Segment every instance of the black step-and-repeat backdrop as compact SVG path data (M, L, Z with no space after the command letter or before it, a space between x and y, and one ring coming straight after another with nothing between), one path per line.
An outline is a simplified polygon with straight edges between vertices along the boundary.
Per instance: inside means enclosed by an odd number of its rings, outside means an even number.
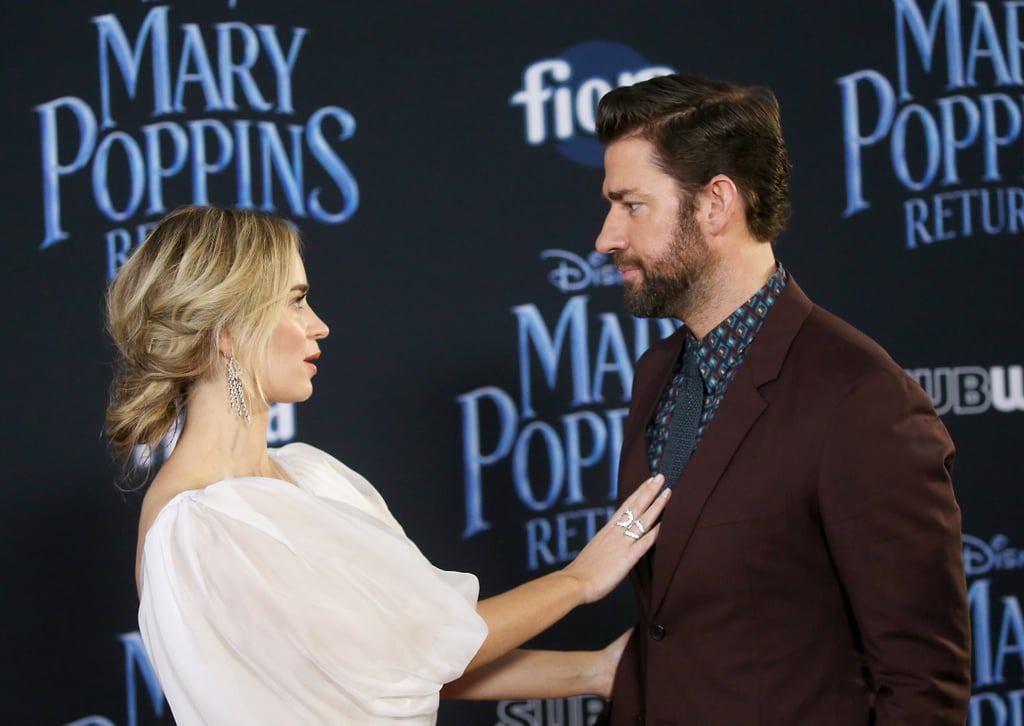
M332 452L376 482L411 535L440 567L476 572L487 595L567 563L608 515L617 490L618 451L635 359L672 325L624 315L618 274L591 247L603 219L601 152L592 135L596 100L610 88L674 69L774 87L794 161L793 218L777 254L816 300L877 338L930 394L960 449L954 482L963 510L975 658L971 726L1024 725L1024 528L1020 446L1024 429L1024 345L1019 321L1024 225L1024 3L1015 1L875 0L868 2L531 2L492 4L229 0L92 0L70 3L41 0L5 6L3 150L5 402L0 619L4 628L0 710L3 723L97 726L172 722L137 635L133 567L139 494L119 491L101 434L112 352L101 329L103 287L158 217L181 203L220 203L273 211L293 219L304 232L313 303L331 326L311 402L275 408L268 437L274 444L301 439ZM442 705L440 724L583 726L602 706L596 697L561 700ZM632 595L622 587L604 602L581 609L535 644L573 648L600 647L632 623Z

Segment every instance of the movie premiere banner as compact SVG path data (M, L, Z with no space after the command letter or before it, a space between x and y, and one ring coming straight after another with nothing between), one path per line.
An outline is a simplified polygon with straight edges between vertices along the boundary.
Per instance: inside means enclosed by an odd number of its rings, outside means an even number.
M174 723L137 631L134 567L140 492L122 478L101 437L113 352L101 323L104 287L162 214L180 205L210 203L277 212L303 232L312 303L331 328L310 402L274 407L267 436L273 446L299 440L322 447L368 477L422 550L440 567L476 573L485 597L568 563L615 509L619 450L636 358L677 323L634 319L622 311L619 273L592 245L604 219L602 151L593 134L597 102L609 89L673 71L694 72L775 89L793 162L793 219L776 247L778 256L813 299L876 338L928 393L958 446L954 482L963 517L974 656L970 726L1023 726L1024 716L1024 506L1020 444L1024 429L1024 344L1018 311L1024 259L1024 1L910 0L826 3L530 2L500 4L235 0L84 0L70 4L43 0L7 7L3 188L8 234L3 246L7 400L3 433L9 458L3 494L3 722L84 726ZM586 726L604 706L596 695L546 701L442 702L441 725ZM635 622L632 593L623 585L604 601L578 610L531 645L577 649L602 647ZM175 443L167 439L156 454L157 464Z

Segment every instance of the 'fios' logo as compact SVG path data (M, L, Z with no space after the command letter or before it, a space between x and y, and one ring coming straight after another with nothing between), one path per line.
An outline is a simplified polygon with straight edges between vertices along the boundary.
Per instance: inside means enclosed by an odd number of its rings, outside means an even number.
M530 145L541 145L553 136L558 151L575 162L598 168L603 164L603 150L594 137L597 105L601 97L616 86L630 85L644 80L675 72L671 67L652 65L636 51L622 44L606 41L590 41L569 48L558 57L540 60L529 65L523 72L523 86L510 97L510 104L522 106L525 114L525 137Z

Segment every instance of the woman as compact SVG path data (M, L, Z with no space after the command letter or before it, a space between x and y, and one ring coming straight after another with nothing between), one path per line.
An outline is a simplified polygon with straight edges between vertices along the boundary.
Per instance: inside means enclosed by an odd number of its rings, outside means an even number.
M513 650L579 605L602 598L653 544L658 527L643 536L665 505L658 480L649 481L568 567L478 603L475 576L435 569L407 537L369 481L325 453L302 443L269 450L265 438L269 404L309 399L327 326L310 308L298 236L288 224L275 217L233 209L188 207L167 215L121 269L107 295L108 328L120 354L107 417L107 434L114 448L127 457L139 446L153 447L182 420L176 445L151 482L142 504L136 565L140 631L178 724L435 723L440 688L446 683L446 695L473 698L538 697L608 692L623 639L601 651L571 653Z

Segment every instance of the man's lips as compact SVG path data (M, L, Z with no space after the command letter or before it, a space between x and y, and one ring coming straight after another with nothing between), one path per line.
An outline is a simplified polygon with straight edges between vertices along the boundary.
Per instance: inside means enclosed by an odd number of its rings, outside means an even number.
M638 277L642 271L640 267L621 266L619 269L621 277L625 281Z
M634 278L642 274L643 268L639 260L635 260L629 257L616 255L614 262L621 275L623 281Z

